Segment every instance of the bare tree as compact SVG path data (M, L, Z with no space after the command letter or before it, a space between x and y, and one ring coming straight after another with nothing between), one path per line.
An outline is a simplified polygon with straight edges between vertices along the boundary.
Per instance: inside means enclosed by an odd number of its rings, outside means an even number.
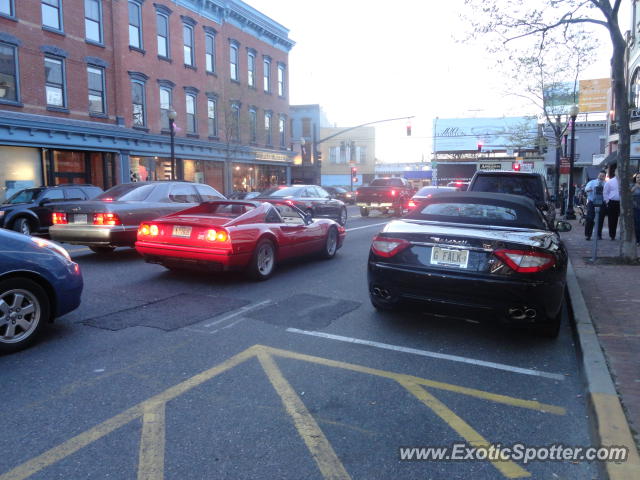
M612 50L611 67L615 115L615 120L619 129L618 156L618 172L621 201L622 241L621 256L628 261L634 261L638 255L634 238L632 197L629 184L631 172L630 159L630 133L628 87L625 58L627 43L623 32L620 27L618 16L622 0L464 0L470 11L468 17L475 35L491 38L501 45L514 44L521 40L532 40L543 46L550 41L565 41L570 44L579 44L580 36L585 34L583 29L591 25L605 28L611 41Z

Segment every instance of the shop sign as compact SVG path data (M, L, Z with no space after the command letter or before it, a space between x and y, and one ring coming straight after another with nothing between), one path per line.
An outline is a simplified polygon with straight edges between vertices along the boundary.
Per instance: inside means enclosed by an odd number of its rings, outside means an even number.
M560 160L560 174L569 174L570 172L570 158L568 157L561 157Z
M287 155L270 152L256 151L255 156L256 160L270 161L285 162L289 162L289 156Z
M501 170L502 166L501 163L480 163L479 165L479 169L482 170Z

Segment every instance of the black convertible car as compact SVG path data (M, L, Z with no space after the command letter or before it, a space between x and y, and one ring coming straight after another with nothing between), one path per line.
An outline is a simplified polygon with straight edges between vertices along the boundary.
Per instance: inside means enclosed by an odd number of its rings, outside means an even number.
M570 230L570 224L561 221L551 227L531 199L514 195L467 192L442 193L423 201L409 214L402 219L390 222L373 240L368 261L368 282L371 301L376 308L383 310L392 309L405 300L425 302L433 313L445 315L496 320L534 328L547 336L556 337L559 330L566 280L567 254L557 232Z

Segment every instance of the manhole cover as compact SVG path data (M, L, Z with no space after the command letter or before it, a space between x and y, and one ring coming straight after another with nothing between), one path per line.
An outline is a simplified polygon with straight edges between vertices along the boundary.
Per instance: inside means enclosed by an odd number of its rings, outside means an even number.
M174 296L136 307L126 309L84 321L84 324L108 330L118 330L135 326L145 326L169 331L188 326L226 312L234 310L251 302L234 298L187 294L179 294Z
M317 329L326 327L340 317L358 308L362 304L358 302L307 294L297 294L246 314L247 317L275 325L305 329Z

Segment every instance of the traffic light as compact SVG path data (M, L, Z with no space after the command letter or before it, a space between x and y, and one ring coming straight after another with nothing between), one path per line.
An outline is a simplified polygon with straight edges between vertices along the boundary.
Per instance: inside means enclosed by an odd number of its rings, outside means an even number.
M478 140L477 145L477 151L480 153L482 150L483 145L483 141L482 140Z
M357 176L357 167L351 167L351 174L353 177Z
M515 171L520 171L521 169L521 164L519 162L516 162L512 163L512 170Z
M411 131L412 127L411 124L407 124L406 129L406 134L407 136L411 136Z

